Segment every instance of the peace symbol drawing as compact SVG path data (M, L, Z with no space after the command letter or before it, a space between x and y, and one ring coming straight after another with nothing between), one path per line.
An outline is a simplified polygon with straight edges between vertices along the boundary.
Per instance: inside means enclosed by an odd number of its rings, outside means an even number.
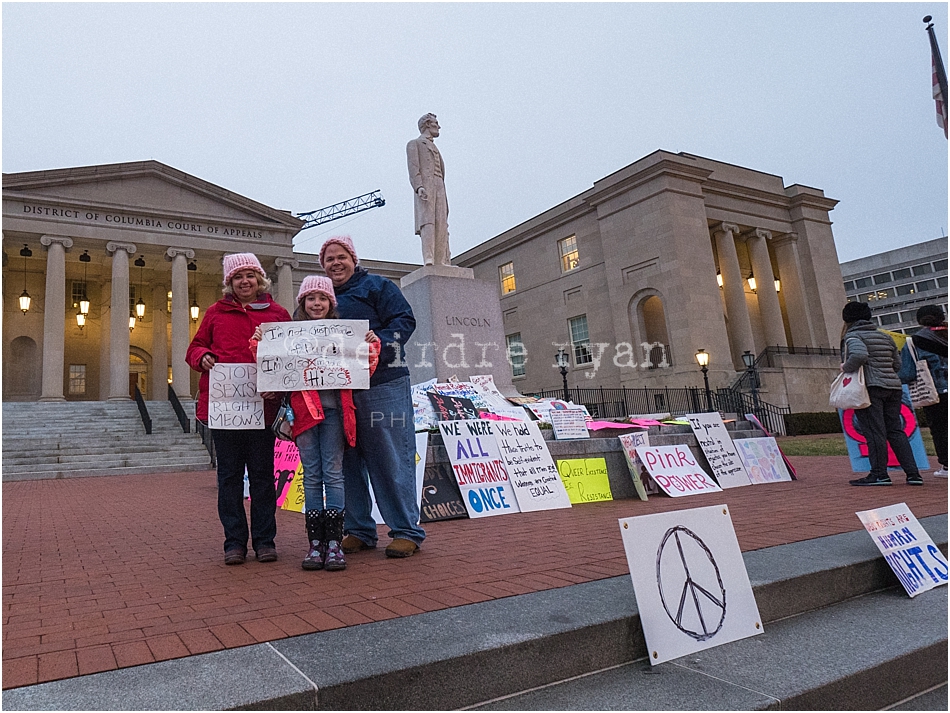
M675 627L697 641L706 641L715 636L723 626L726 614L726 592L719 567L709 547L694 532L683 526L676 526L667 530L659 545L656 556L656 582L663 607Z

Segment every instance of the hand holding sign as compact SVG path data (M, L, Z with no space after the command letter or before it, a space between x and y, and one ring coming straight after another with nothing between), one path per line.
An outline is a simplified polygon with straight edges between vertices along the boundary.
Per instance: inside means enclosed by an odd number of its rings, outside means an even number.
M300 322L265 323L261 325L257 357L259 370L258 391L283 391L337 389L369 389L369 342L377 339L368 329L368 320L313 320Z

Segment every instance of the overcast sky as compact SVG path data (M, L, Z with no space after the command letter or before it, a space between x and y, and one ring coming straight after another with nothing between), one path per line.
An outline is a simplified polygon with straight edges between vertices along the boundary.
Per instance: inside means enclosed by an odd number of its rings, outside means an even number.
M380 188L387 206L300 233L295 249L314 253L329 235L349 233L363 258L421 262L404 153L420 115L433 111L441 122L452 250L456 255L589 188L594 182L656 150L687 152L781 176L786 183L817 187L840 202L830 216L841 261L943 236L948 224L948 143L935 121L929 45L922 16L933 15L942 53L947 56L947 3L739 4L544 3L424 4L24 4L2 3L2 169L13 172L154 159L248 197L294 213L310 211Z

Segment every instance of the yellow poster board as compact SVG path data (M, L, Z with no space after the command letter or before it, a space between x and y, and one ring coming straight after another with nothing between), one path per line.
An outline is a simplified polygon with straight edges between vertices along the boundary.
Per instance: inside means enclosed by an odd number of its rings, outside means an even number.
M305 500L305 495L303 485L303 468L302 463L299 463L290 483L285 492L285 496L281 505L281 509L299 512L303 512Z
M556 461L557 469L572 504L602 501L608 501L613 500L608 478L606 460L602 458L591 458L589 459L569 459Z

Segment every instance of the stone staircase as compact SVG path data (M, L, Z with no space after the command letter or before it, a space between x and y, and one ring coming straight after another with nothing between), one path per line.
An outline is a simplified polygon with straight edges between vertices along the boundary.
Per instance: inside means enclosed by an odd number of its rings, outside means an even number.
M145 403L152 421L152 433L147 436L136 404L131 401L112 401L3 403L2 460L2 481L204 470L211 468L209 455L196 433L183 433L170 401L150 401ZM183 401L183 408L194 425L194 404Z

